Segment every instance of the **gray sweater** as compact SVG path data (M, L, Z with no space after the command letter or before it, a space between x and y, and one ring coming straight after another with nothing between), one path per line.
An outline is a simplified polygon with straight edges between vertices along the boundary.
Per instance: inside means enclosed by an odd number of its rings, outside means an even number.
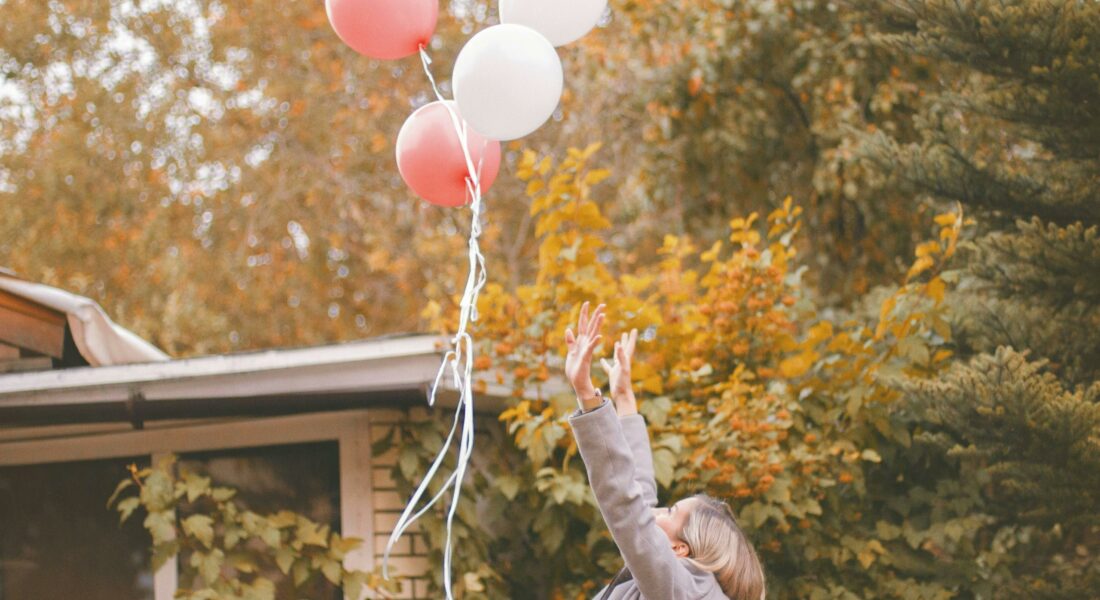
M657 505L656 487L649 439L644 420L640 415L629 415L620 419L609 402L605 401L600 407L586 413L576 412L570 419L580 454L586 466L590 483L603 516L633 578L616 586L609 596L609 600L728 600L713 575L699 569L674 554L667 536L656 524L651 509Z

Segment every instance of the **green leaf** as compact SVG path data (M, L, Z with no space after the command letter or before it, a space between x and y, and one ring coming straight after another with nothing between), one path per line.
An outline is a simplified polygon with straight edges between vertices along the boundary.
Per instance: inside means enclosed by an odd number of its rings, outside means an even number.
M324 547L328 546L327 534L326 527L302 517L298 521L296 532L297 537L303 544Z
M400 451L398 463L401 473L407 479L413 479L417 472L419 467L419 458L415 448L411 446L407 446Z
M144 527L149 531L153 539L153 543L157 544L174 539L176 531L175 526L175 516L173 512L169 511L161 511L159 512L150 512L147 516L143 523Z
M179 540L171 540L153 546L152 557L152 567L153 571L159 570L167 561L178 554L180 546Z
M368 578L368 574L361 571L352 571L354 572L345 573L343 577L342 584L343 590L346 598L350 600L358 600L362 594L364 586Z
M135 497L130 497L123 500L118 504L117 509L120 514L119 521L120 525L126 521L140 504L140 498L133 496Z
M246 511L240 515L240 522L247 533L254 535L259 535L268 525L267 520L261 516L251 511Z
M213 519L207 515L197 514L185 518L182 522L182 527L185 534L193 536L201 542L205 547L212 548L214 534L213 527Z
M928 348L921 340L913 336L908 336L899 341L897 347L899 355L908 359L914 363L922 365L926 364L930 361L930 356Z
M342 570L342 565L337 560L327 559L322 562L321 569L322 573L328 581L334 584L339 584L340 582Z
M866 449L862 451L861 456L862 459L870 462L879 463L882 461L881 457L875 450L871 449Z
M111 506L122 491L134 485L134 480L129 477L119 482L119 483L107 501L106 506L109 509Z
M211 492L211 497L218 502L224 502L232 498L236 495L237 491L231 488L223 487L215 487Z
M141 493L142 502L150 512L162 511L174 506L173 482L166 472L158 469L151 472L145 480Z
M292 566L296 557L295 552L288 547L278 548L275 557L275 563L283 574L289 574L290 569Z
M236 570L245 573L253 573L257 571L257 566L251 557L247 554L238 552L230 555L228 563Z
M270 548L279 548L282 544L282 535L280 529L269 524L261 530L259 536Z
M258 577L250 583L243 585L243 591L242 600L275 600L276 586L271 580L262 577Z
M329 544L331 554L337 559L341 559L347 554L361 547L363 543L363 539L356 537L343 537L336 533L331 533Z
M282 510L277 513L268 517L267 520L273 526L280 529L296 525L298 522L299 515L290 510Z
M521 486L521 481L518 477L510 475L503 475L496 478L494 482L495 485L506 499L510 501L514 500Z
M219 549L215 549L208 554L203 555L198 568L199 573L209 586L219 579L222 566L224 562L224 553Z
M296 561L292 568L292 576L295 587L299 587L310 578L311 574L310 564L308 560L303 558Z
M658 448L653 453L654 476L657 483L663 487L668 487L671 483L673 479L676 462L676 457L672 452L665 448Z
M660 396L640 402L638 407L639 411L650 425L661 427L667 425L667 419L672 403L670 398L666 396Z
M246 537L245 533L241 528L233 526L234 527L227 527L224 534L224 545L227 550L233 549L240 541Z
M189 472L184 475L184 487L186 491L187 498L189 502L193 502L198 498L208 493L210 489L211 480L207 477L202 477Z

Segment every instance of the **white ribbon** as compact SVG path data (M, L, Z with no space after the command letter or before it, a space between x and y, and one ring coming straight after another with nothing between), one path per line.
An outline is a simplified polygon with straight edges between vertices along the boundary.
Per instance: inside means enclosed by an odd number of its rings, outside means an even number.
M474 426L472 377L474 360L473 339L467 331L469 323L478 320L477 303L479 294L487 280L484 258L479 248L478 239L481 233L481 191L480 178L482 162L480 158L476 169L468 147L466 124L440 93L430 69L431 59L422 45L420 55L424 70L439 101L443 102L449 113L464 154L468 171L466 186L472 215L469 243L469 270L465 289L460 305L460 319L458 329L452 340L453 349L446 353L432 386L428 405L434 406L438 386L450 363L453 383L460 395L454 422L447 438L421 483L410 499L391 533L383 558L383 577L388 580L388 560L393 547L406 530L441 499L446 491L453 489L446 521L446 544L444 554L444 586L447 600L453 600L451 575L453 554L452 545L452 525L459 501L462 482L471 458L474 444ZM442 465L454 441L456 431L459 435L457 463L455 470L440 489L422 509L414 512L416 506L428 490L429 485Z

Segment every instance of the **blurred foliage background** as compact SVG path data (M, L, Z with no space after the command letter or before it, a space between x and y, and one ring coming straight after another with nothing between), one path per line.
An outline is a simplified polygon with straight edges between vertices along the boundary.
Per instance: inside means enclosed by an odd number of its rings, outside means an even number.
M621 566L590 497L565 421L574 400L542 389L560 366L561 331L582 299L607 301L615 318L610 329L643 329L637 374L654 440L663 500L704 488L730 500L761 550L776 598L1091 598L1100 587L1100 337L1100 7L1088 0L615 0L599 29L562 51L567 91L553 120L531 137L507 145L502 175L488 194L484 237L491 284L482 297L480 385L512 388L504 451L470 482L458 532L472 550L458 555L465 597L587 597ZM0 2L0 262L24 276L95 298L118 321L176 356L323 343L415 330L449 330L465 272L466 212L432 208L409 195L395 169L392 144L405 117L430 97L416 58L383 64L356 56L330 32L322 3L5 0ZM476 0L445 2L431 51L442 86L464 38L496 21L495 4ZM429 446L408 446L411 458L428 460ZM439 522L426 524L439 551Z

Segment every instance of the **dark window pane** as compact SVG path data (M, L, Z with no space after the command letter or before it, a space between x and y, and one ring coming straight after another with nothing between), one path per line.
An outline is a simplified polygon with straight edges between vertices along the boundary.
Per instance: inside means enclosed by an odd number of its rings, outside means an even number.
M236 500L246 508L260 514L268 514L283 510L290 510L301 514L316 522L329 525L333 531L340 531L339 455L337 442L324 442L184 454L180 458L181 468L209 476L214 485L232 487L238 490ZM275 568L262 574L277 583L277 598L341 599L339 590L318 574L296 591L289 579ZM190 587L192 582L181 574L180 587ZM190 556L181 554L180 565L188 564Z
M150 539L139 518L133 517L120 528L117 511L107 508L105 503L119 481L127 476L126 464L148 465L147 457L0 468L0 600L54 600L60 598L77 598L89 600L153 600L153 581L149 551Z

